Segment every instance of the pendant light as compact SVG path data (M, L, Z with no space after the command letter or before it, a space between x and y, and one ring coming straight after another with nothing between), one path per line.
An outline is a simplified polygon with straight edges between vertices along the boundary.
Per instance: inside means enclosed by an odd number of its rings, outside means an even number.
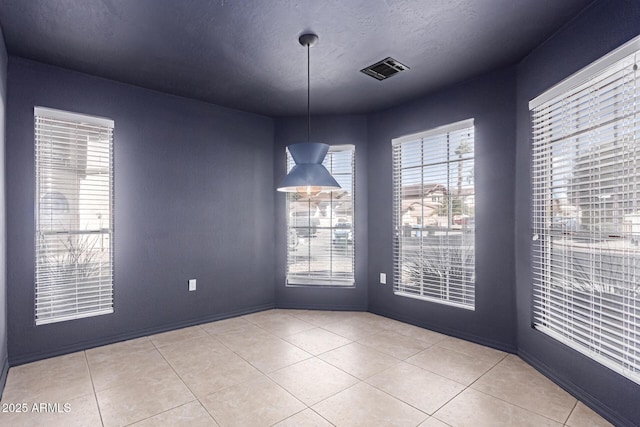
M307 109L308 117L307 142L293 144L288 146L288 150L293 158L295 165L278 186L277 190L284 192L297 192L308 197L315 195L322 191L330 191L342 188L332 176L322 163L329 149L329 145L316 142L310 142L310 125L311 121L310 108L310 49L318 40L318 36L314 34L304 34L299 37L299 43L307 49Z

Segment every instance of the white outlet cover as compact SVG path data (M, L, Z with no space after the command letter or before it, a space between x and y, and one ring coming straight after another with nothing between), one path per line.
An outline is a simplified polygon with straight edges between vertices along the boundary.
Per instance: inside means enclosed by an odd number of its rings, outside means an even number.
M380 283L382 284L386 284L386 273L380 273Z
M196 289L196 279L189 279L189 291L195 291Z

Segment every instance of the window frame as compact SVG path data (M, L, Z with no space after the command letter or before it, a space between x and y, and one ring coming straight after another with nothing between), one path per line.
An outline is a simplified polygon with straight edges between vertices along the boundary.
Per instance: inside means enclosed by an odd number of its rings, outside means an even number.
M302 227L291 227L291 216L290 203L295 202L296 193L286 193L285 202L287 244L285 262L285 286L290 287L321 287L344 288L355 287L356 226L356 210L355 206L356 178L355 174L356 160L356 148L354 144L343 144L339 145L331 145L323 163L334 177L346 174L333 171L331 163L332 155L339 152L350 151L351 155L350 179L351 183L350 195L351 199L351 207L350 214L351 218L350 231L352 241L345 243L351 247L351 275L344 278L335 275L335 271L331 269L329 275L318 274L316 278L311 269L307 270L308 274L298 273L300 274L290 273L290 269L293 264L290 262L291 250L289 242L291 230ZM311 226L311 207L307 214L309 221L309 228L319 228L332 234L338 227L333 224L333 219L329 217L330 226ZM287 173L294 164L293 160L287 149L285 149ZM333 245L330 241L330 264L333 265L334 255ZM330 196L329 204L333 204L334 191L327 192ZM312 245L309 241L309 251ZM305 238L311 239L310 234ZM308 205L311 206L311 198Z
M114 289L114 165L113 142L114 120L44 107L34 106L34 164L35 168L34 215L34 322L37 326L113 313Z
M640 37L636 37L560 82L529 102L532 134L531 174L532 288L531 318L533 328L640 385L640 360L637 328L640 293L633 297L623 292L633 279L618 280L614 266L621 262L623 267L639 257L637 249L608 249L624 243L616 231L603 231L610 225L606 220L610 213L614 226L622 211L623 219L630 215L624 212L640 202L637 197L624 198L622 193L613 193L615 202L601 198L593 199L593 194L609 189L605 184L616 180L628 189L640 183L640 171L631 172L624 164L610 159L627 154L623 147L635 146L635 157L639 150L635 135L640 126L639 109L636 101L640 92L640 77L637 70L640 59ZM561 188L565 188L567 203L574 194L575 218L571 224L557 223L555 213L561 212ZM592 272L586 281L576 282L582 261L568 257L579 257L590 263ZM632 225L630 235L631 240L640 238L640 233ZM606 168L615 169L615 179L606 176ZM570 150L560 151L564 140L570 142ZM588 190L578 180L588 175ZM622 147L607 151L608 143ZM613 263L614 252L623 259ZM568 176L563 183L557 184L563 174ZM568 260L558 260L561 251ZM606 269L603 260L610 256ZM589 157L585 167L585 151Z
M462 158L454 159L449 149L451 136L463 132L471 132L472 153L475 153L475 131L473 118L441 126L425 131L397 138L392 140L393 206L393 256L394 272L393 289L394 295L422 300L474 311L475 303L475 226L473 226L473 242L470 256L472 257L472 271L470 280L462 279L469 276L468 262L461 261L460 265L448 263L444 270L451 270L451 266L458 267L461 273L460 286L464 292L471 292L470 296L461 299L467 302L455 301L450 292L450 284L439 290L441 297L434 296L432 290L437 290L441 284L429 284L425 289L424 274L427 258L422 250L416 267L421 271L419 283L403 283L403 273L406 269L405 242L403 217L404 213L403 202L409 202L403 196L402 170L420 168L420 185L417 190L425 198L434 199L432 195L425 195L424 172L443 164L447 165L446 179L448 185L451 177L450 165L471 161L475 170L475 154ZM446 160L435 160L435 154L431 162L424 159L424 141L436 138L446 138L447 153ZM420 141L421 146L420 153L421 159L414 165L402 166L402 145ZM453 229L453 210L447 209L447 230L442 240L447 248L459 246L462 260L469 255L462 246L449 245L449 237L458 233L450 233ZM453 198L448 193L449 184L444 190L442 198L447 200L447 206L453 206ZM418 219L421 243L426 237L422 221ZM475 171L473 175L473 197L475 206ZM463 196L460 188L458 197ZM461 225L461 235L465 226ZM442 260L449 262L451 257ZM424 215L424 206L421 213ZM450 277L445 280L449 283ZM420 248L424 247L420 242Z

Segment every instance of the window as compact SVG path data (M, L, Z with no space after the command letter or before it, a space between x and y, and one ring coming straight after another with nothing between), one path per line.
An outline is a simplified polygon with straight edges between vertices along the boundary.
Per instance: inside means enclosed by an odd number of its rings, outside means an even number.
M636 39L550 89L530 103L533 130L532 169L532 211L533 323L535 328L638 383L640 379L640 156L638 95L640 88L637 72L640 47L640 39Z
M35 321L38 325L109 313L113 312L113 121L106 119L37 107L34 109L35 121L36 218L35 267Z
M394 243L394 291L398 295L423 299L473 310L475 306L475 206L474 175L474 133L473 118L421 133L393 140L393 217L395 230Z
M354 285L355 251L354 211L355 189L355 147L351 145L331 146L323 163L342 188L335 191L316 194L287 193L286 200L288 242L287 247L287 285L321 285L350 286ZM287 150L287 169L290 170L294 164L293 160Z

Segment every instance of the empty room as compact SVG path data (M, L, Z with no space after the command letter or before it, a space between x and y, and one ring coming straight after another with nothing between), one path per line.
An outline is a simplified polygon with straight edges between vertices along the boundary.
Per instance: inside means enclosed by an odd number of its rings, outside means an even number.
M489 426L640 427L640 1L629 0L0 0L0 426L417 426L426 427Z

